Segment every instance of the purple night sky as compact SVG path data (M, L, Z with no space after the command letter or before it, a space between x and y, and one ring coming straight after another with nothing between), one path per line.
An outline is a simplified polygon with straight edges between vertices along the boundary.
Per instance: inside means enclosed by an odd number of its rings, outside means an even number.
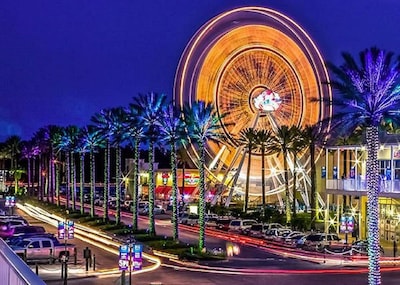
M262 1L208 0L152 0L84 1L80 0L56 1L5 0L1 2L0 15L0 142L15 134L29 140L35 131L48 124L64 126L70 124L81 126L88 124L91 116L102 108L127 106L136 94L151 91L172 94L174 76L180 56L190 38L206 21L222 12L235 7L257 5L275 9L289 16L301 25L311 36L317 44L326 60L340 65L340 52L347 51L354 55L368 47L375 46L395 52L396 56L400 54L400 38L398 30L400 11L400 0L336 0L332 1L314 0L266 0Z

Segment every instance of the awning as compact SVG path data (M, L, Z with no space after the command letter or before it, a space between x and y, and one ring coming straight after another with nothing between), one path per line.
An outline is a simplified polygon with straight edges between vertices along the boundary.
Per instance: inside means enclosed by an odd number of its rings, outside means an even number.
M164 186L157 186L155 190L155 194L162 195L167 195L172 189L172 187L170 186L166 186L162 185Z
M196 194L197 190L197 186L189 186L181 187L180 185L179 189L179 193L184 195L192 195Z

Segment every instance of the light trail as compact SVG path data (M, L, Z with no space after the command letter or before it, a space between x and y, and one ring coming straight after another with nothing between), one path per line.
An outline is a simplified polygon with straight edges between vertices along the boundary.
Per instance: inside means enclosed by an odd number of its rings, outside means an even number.
M81 225L75 223L75 237L90 244L100 248L115 255L119 255L119 246L122 244L113 240L112 238L101 232L85 226ZM50 213L44 210L39 207L34 206L27 203L24 205L17 203L17 207L32 217L37 219L48 224L57 228L59 221L65 221L65 218L60 217L56 215ZM133 271L132 274L139 274L149 272L155 270L161 266L161 260L157 257L146 253L142 253L143 258L154 264L137 271ZM111 269L111 272L97 272L91 275L111 274L115 274L120 271L117 269ZM111 246L115 248L111 248Z

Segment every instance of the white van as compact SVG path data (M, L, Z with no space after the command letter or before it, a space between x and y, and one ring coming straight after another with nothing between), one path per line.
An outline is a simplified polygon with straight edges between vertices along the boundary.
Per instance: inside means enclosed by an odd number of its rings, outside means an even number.
M234 219L236 220L232 220L229 225L229 231L235 232L244 233L254 224L255 224L259 223L255 220L245 219L244 220L238 219Z

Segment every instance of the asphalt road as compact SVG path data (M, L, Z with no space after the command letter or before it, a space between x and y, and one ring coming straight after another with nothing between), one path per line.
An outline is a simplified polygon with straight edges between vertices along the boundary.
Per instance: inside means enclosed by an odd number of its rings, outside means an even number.
M229 275L214 273L207 273L176 270L168 268L161 268L151 273L134 275L132 279L132 285L147 285L151 284L168 285L191 285L195 284L208 285L218 285L222 284L237 285L313 285L317 284L332 285L361 285L368 284L367 279L367 274L328 274L324 273L318 274L273 274L253 276L247 275ZM120 284L120 278L116 276L105 278L92 278L71 280L67 281L69 285L115 285ZM382 285L397 285L400 279L400 272L394 273L382 273ZM51 285L60 285L64 283L50 282Z

